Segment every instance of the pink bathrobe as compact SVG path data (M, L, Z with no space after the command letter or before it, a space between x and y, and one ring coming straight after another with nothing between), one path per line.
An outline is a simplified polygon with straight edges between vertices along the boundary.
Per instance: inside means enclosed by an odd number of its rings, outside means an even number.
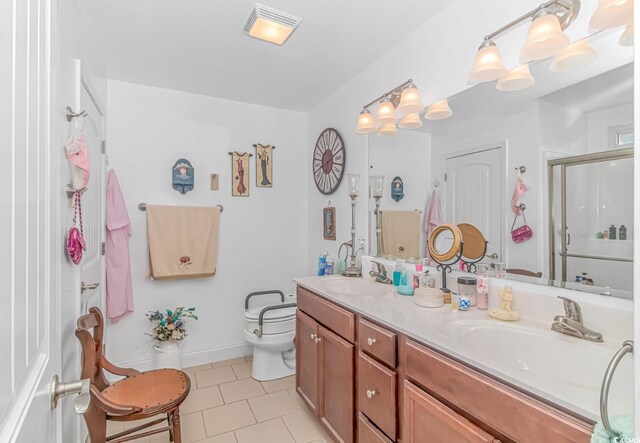
M113 170L109 170L107 176L106 209L106 316L113 322L117 321L129 312L133 312L132 280L131 276L129 252L129 240L131 236L131 226L123 196L121 192L117 178Z

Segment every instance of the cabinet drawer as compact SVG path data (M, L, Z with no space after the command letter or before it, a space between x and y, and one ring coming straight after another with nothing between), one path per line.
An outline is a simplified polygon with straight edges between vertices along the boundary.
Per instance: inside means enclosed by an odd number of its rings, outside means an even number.
M297 291L297 304L298 308L313 318L351 343L355 343L355 315L348 311L298 286Z
M406 380L404 386L404 427L405 439L407 443L438 443L445 442L468 443L487 443L498 442L495 438L429 395Z
M359 413L358 422L358 443L393 443L389 439L372 424L363 414Z
M570 415L455 361L407 339L404 349L405 369L406 377L417 382L439 397L465 412L467 416L510 439L521 442L589 442L592 430L592 426Z
M387 368L360 351L358 363L358 404L359 410L383 431L393 440L395 440L396 434L396 405L397 399L396 392L397 388L396 381L397 377L395 372Z
M358 340L360 349L373 356L394 369L396 366L396 349L397 335L392 332L374 324L364 319L360 318L358 324Z

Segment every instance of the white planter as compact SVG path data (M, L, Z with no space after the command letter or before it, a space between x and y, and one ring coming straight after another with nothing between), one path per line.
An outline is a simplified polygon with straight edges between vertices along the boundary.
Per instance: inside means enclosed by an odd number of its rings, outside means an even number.
M182 357L181 342L179 343L175 341L163 341L153 347L154 349L154 365L155 369L171 368L182 369Z

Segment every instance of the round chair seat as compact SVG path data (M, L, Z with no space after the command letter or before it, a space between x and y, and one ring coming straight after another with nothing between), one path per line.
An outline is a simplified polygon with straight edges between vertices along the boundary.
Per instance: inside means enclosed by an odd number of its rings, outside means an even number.
M161 369L144 372L119 381L104 389L102 393L105 398L117 404L134 406L144 409L161 409L165 406L172 406L185 399L190 390L190 379L184 372L174 369Z

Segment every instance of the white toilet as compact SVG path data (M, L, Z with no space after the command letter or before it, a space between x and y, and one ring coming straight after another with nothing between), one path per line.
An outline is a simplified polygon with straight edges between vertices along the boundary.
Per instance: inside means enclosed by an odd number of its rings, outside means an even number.
M296 322L296 306L291 304L281 304L267 307L263 306L245 310L245 321L244 338L254 347L252 369L252 378L262 381L277 379L295 374L295 353L294 342ZM259 324L260 315L264 310L262 325Z

